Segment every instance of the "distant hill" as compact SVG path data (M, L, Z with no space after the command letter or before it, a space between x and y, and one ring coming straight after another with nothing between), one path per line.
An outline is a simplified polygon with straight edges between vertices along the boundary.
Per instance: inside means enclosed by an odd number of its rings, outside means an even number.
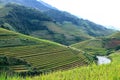
M71 45L71 46L81 50L85 50L83 51L90 53L88 54L101 55L106 55L107 53L107 51L105 47L104 49L104 44L102 43L104 43L102 39L93 39L84 41Z
M12 28L21 33L22 33L34 36L40 38L46 39L61 43L62 44L68 45L81 41L93 38L94 37L105 36L110 35L113 31L102 26L81 18L79 18L67 12L60 11L53 7L48 4L44 3L43 1L31 0L1 0L1 4L4 4L11 3L13 4L9 4L3 8L2 8L0 13L2 17L1 17L0 21L0 25L3 25L7 23L7 27L8 25L15 28ZM18 4L20 5L15 5ZM22 5L24 6L19 6ZM25 6L27 7L22 7ZM30 9L31 8L33 9ZM22 16L24 17L21 17Z
M120 50L120 34L119 36L120 32L117 32L115 33L110 36L103 38L93 39L84 41L71 45L71 46L81 50L83 50L91 54L100 55L107 55L117 50Z
M38 9L42 11L53 9L55 9L55 8L45 3L42 3L44 2L39 0L39 2L36 0L0 0L0 2L6 4L11 3L15 3L29 7Z
M58 10L47 10L49 11L45 11L44 13L51 17L51 18L57 22L61 23L62 24L67 21L68 22L72 23L72 25L76 25L77 27L77 29L81 29L83 31L87 34L91 36L95 36L93 37L100 36L105 36L111 34L113 31L104 27L104 26L97 24L88 20L85 20L81 18L79 18L67 12L63 12Z
M91 36L90 36L80 29L77 28L77 26L72 24L73 23L66 22L62 24L58 24L53 21L50 17L37 10L28 8L26 7L14 4L9 4L4 7L0 9L0 25L4 26L2 27L4 28L8 28L21 33L30 35L40 38L42 38L50 40L64 44L68 45L80 41L92 38Z
M115 38L120 39L120 31L116 31L118 32L111 34L113 35L108 36L108 38Z

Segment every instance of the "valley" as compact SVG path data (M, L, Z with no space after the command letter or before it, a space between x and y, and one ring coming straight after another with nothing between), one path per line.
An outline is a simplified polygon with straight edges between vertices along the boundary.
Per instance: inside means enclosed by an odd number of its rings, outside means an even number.
M88 20L82 18L78 18L78 17L68 12L60 10L48 4L41 0L5 0L0 0L0 80L120 80L120 74L119 70L120 68L120 31L115 30L106 28L106 27Z

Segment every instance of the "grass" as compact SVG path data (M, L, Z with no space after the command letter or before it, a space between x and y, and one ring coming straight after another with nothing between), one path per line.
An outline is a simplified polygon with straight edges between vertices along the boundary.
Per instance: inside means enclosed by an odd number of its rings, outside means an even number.
M88 64L89 61L88 60L83 54L83 53L77 50L73 49L70 47L65 46L57 43L46 40L35 38L21 34L11 31L10 31L0 28L0 55L3 55L8 57L12 57L25 61L29 64L30 64L32 69L37 69L39 71L48 71L62 69L67 69L75 66L79 66ZM25 67L21 67L21 65L17 65L17 69L16 67L10 66L10 68L12 67L13 70L17 72L21 71L25 71L25 69L27 69L25 65Z

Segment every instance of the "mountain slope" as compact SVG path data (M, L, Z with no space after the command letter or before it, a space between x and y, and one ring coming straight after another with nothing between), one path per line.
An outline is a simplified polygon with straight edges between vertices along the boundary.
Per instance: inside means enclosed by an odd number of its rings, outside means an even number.
M101 38L88 40L84 41L71 45L71 46L76 48L87 52L91 54L100 55L107 55L113 52L114 51L116 51L120 49L120 34L119 36L120 32L117 32L105 38Z
M42 38L50 40L64 44L68 45L74 43L79 42L77 41L81 41L83 40L93 38L84 32L82 32L82 30L77 28L77 26L70 23L58 24L53 21L50 17L37 10L28 8L26 7L14 4L9 4L4 7L0 9L0 26L1 24L3 28L11 29L18 32L25 34L31 35L39 38ZM72 29L70 32L69 29L72 28Z
M118 30L118 32L111 34L113 35L108 36L108 38L113 38L120 39L120 32Z
M88 58L87 57L89 56L86 56L81 52L66 46L53 42L45 40L35 38L27 36L17 33L0 28L0 62L0 67L6 67L4 66L9 67L10 70L13 70L17 72L28 71L28 70L43 71L55 70L62 69L66 69L77 66L86 65L90 62ZM9 61L10 64L7 64L1 61L3 59L4 62L6 59L9 60L9 58L13 61L12 63ZM11 58L16 58L14 59ZM92 57L91 58L92 60ZM15 61L17 62L14 62ZM1 71L1 68L0 69Z
M40 10L41 11L42 11L50 17L55 21L61 23L65 22L66 21L73 23L73 25L74 25L78 26L78 30L80 28L88 34L92 36L96 36L107 35L109 34L111 30L108 29L103 26L96 24L87 20L83 20L82 18L79 18L67 12L60 11L54 8L40 0L39 1L35 0L26 0L28 1L24 0L8 0L6 1L2 1L5 2L12 2L24 5L25 6L35 8ZM43 9L45 10L41 9L41 8L45 7L47 7ZM105 33L107 34L104 34Z
M72 24L77 26L77 29L81 29L83 31L87 34L91 36L95 36L93 37L100 36L105 36L111 34L113 31L104 27L104 26L97 24L94 23L90 21L82 19L83 18L79 18L67 12L63 12L58 10L47 10L49 11L44 11L44 13L51 17L51 18L57 22L61 23L62 24L67 21L67 22L71 22Z
M23 5L23 6L32 7L30 8L35 8L40 11L42 11L43 14L47 16L51 19L52 19L52 23L50 24L55 24L52 26L56 25L55 29L51 31L52 30L46 31L47 30L42 30L42 32L38 30L39 31L32 32L32 35L42 38L47 39L58 42L64 44L69 45L86 39L90 39L91 37L92 35L92 37L105 36L110 34L114 31L108 29L103 26L96 24L87 20L85 20L81 18L79 18L67 12L60 11L51 7L51 6L47 4L42 1L39 1L39 2L35 0L8 0L6 1L2 0L4 4L5 3L10 2ZM29 22L28 20L27 23L32 24L31 26L33 27L35 24L35 26L37 25L38 26L42 24L40 23L38 19L36 21L36 19L34 20ZM76 26L73 31L69 31L69 28L63 27L67 25L66 24L70 26L67 27L71 27L70 28L74 26ZM62 28L61 30L63 31L58 32L58 30L55 31L56 27ZM18 16L19 14L19 12L15 13L14 14ZM47 34L48 36L45 37L43 34ZM12 12L16 12L16 8L15 10L11 11ZM23 22L18 25L17 24L17 28L20 24L22 24L24 23ZM15 23L14 25L12 24L13 27L16 27ZM28 27L31 25L26 25L24 24L24 25ZM28 31L23 31L24 33L26 32L30 32ZM60 38L58 37L61 37L61 40L59 40ZM45 26L46 26L46 24L42 25ZM44 9L40 9L42 8L44 7ZM35 14L30 15L32 16ZM21 10L24 11L25 11L26 10ZM26 14L24 12L22 13ZM26 17L26 18L30 19L27 17ZM26 34L30 34L28 33L26 33ZM26 24L26 21L24 21L25 22ZM41 16L40 14L39 16ZM40 24L38 24L39 22ZM22 28L24 28L23 26ZM56 36L57 34L57 38ZM33 24L34 22L34 25ZM25 28L26 30L26 27ZM31 31L30 33L31 34ZM54 35L51 35L52 34Z
M0 0L0 3L5 3L3 4L12 3L17 3L21 5L21 4L26 6L29 7L38 9L42 11L44 11L52 9L52 8L55 9L55 8L49 5L42 2L43 1L38 2L37 0ZM41 3L40 4L40 2L41 2Z
M81 50L85 50L83 51L90 53L88 54L101 55L106 55L107 54L107 50L108 49L104 48L104 41L101 39L93 39L84 41L71 45L71 46Z

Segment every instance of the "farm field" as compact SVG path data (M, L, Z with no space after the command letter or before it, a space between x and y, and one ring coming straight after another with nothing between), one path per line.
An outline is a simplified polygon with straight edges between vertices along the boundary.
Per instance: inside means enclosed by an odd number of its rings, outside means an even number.
M77 50L73 49L70 47L65 46L57 43L46 40L39 39L28 36L27 36L17 33L0 28L0 56L8 57L11 58L15 58L20 60L23 61L21 64L13 65L11 62L11 65L6 65L6 67L9 67L11 71L12 70L16 72L22 72L32 70L36 70L42 72L50 71L55 70L64 69L68 69L77 66L87 65L89 62L89 61L85 55L81 52ZM23 64L24 60L26 63L27 64ZM1 67L3 66L2 64Z
M104 65L99 65L99 66L95 64L90 65L86 67L79 67L71 70L65 71L61 71L53 72L48 74L44 74L39 76L33 77L32 78L30 77L23 78L18 76L10 77L7 78L7 80L25 80L23 79L28 80L119 80L120 78L120 70L119 72L120 68L120 51L116 51L118 52L112 54L109 56L112 60L112 63ZM6 80L4 79L4 75L2 76L1 74L1 78L3 78L3 80Z

